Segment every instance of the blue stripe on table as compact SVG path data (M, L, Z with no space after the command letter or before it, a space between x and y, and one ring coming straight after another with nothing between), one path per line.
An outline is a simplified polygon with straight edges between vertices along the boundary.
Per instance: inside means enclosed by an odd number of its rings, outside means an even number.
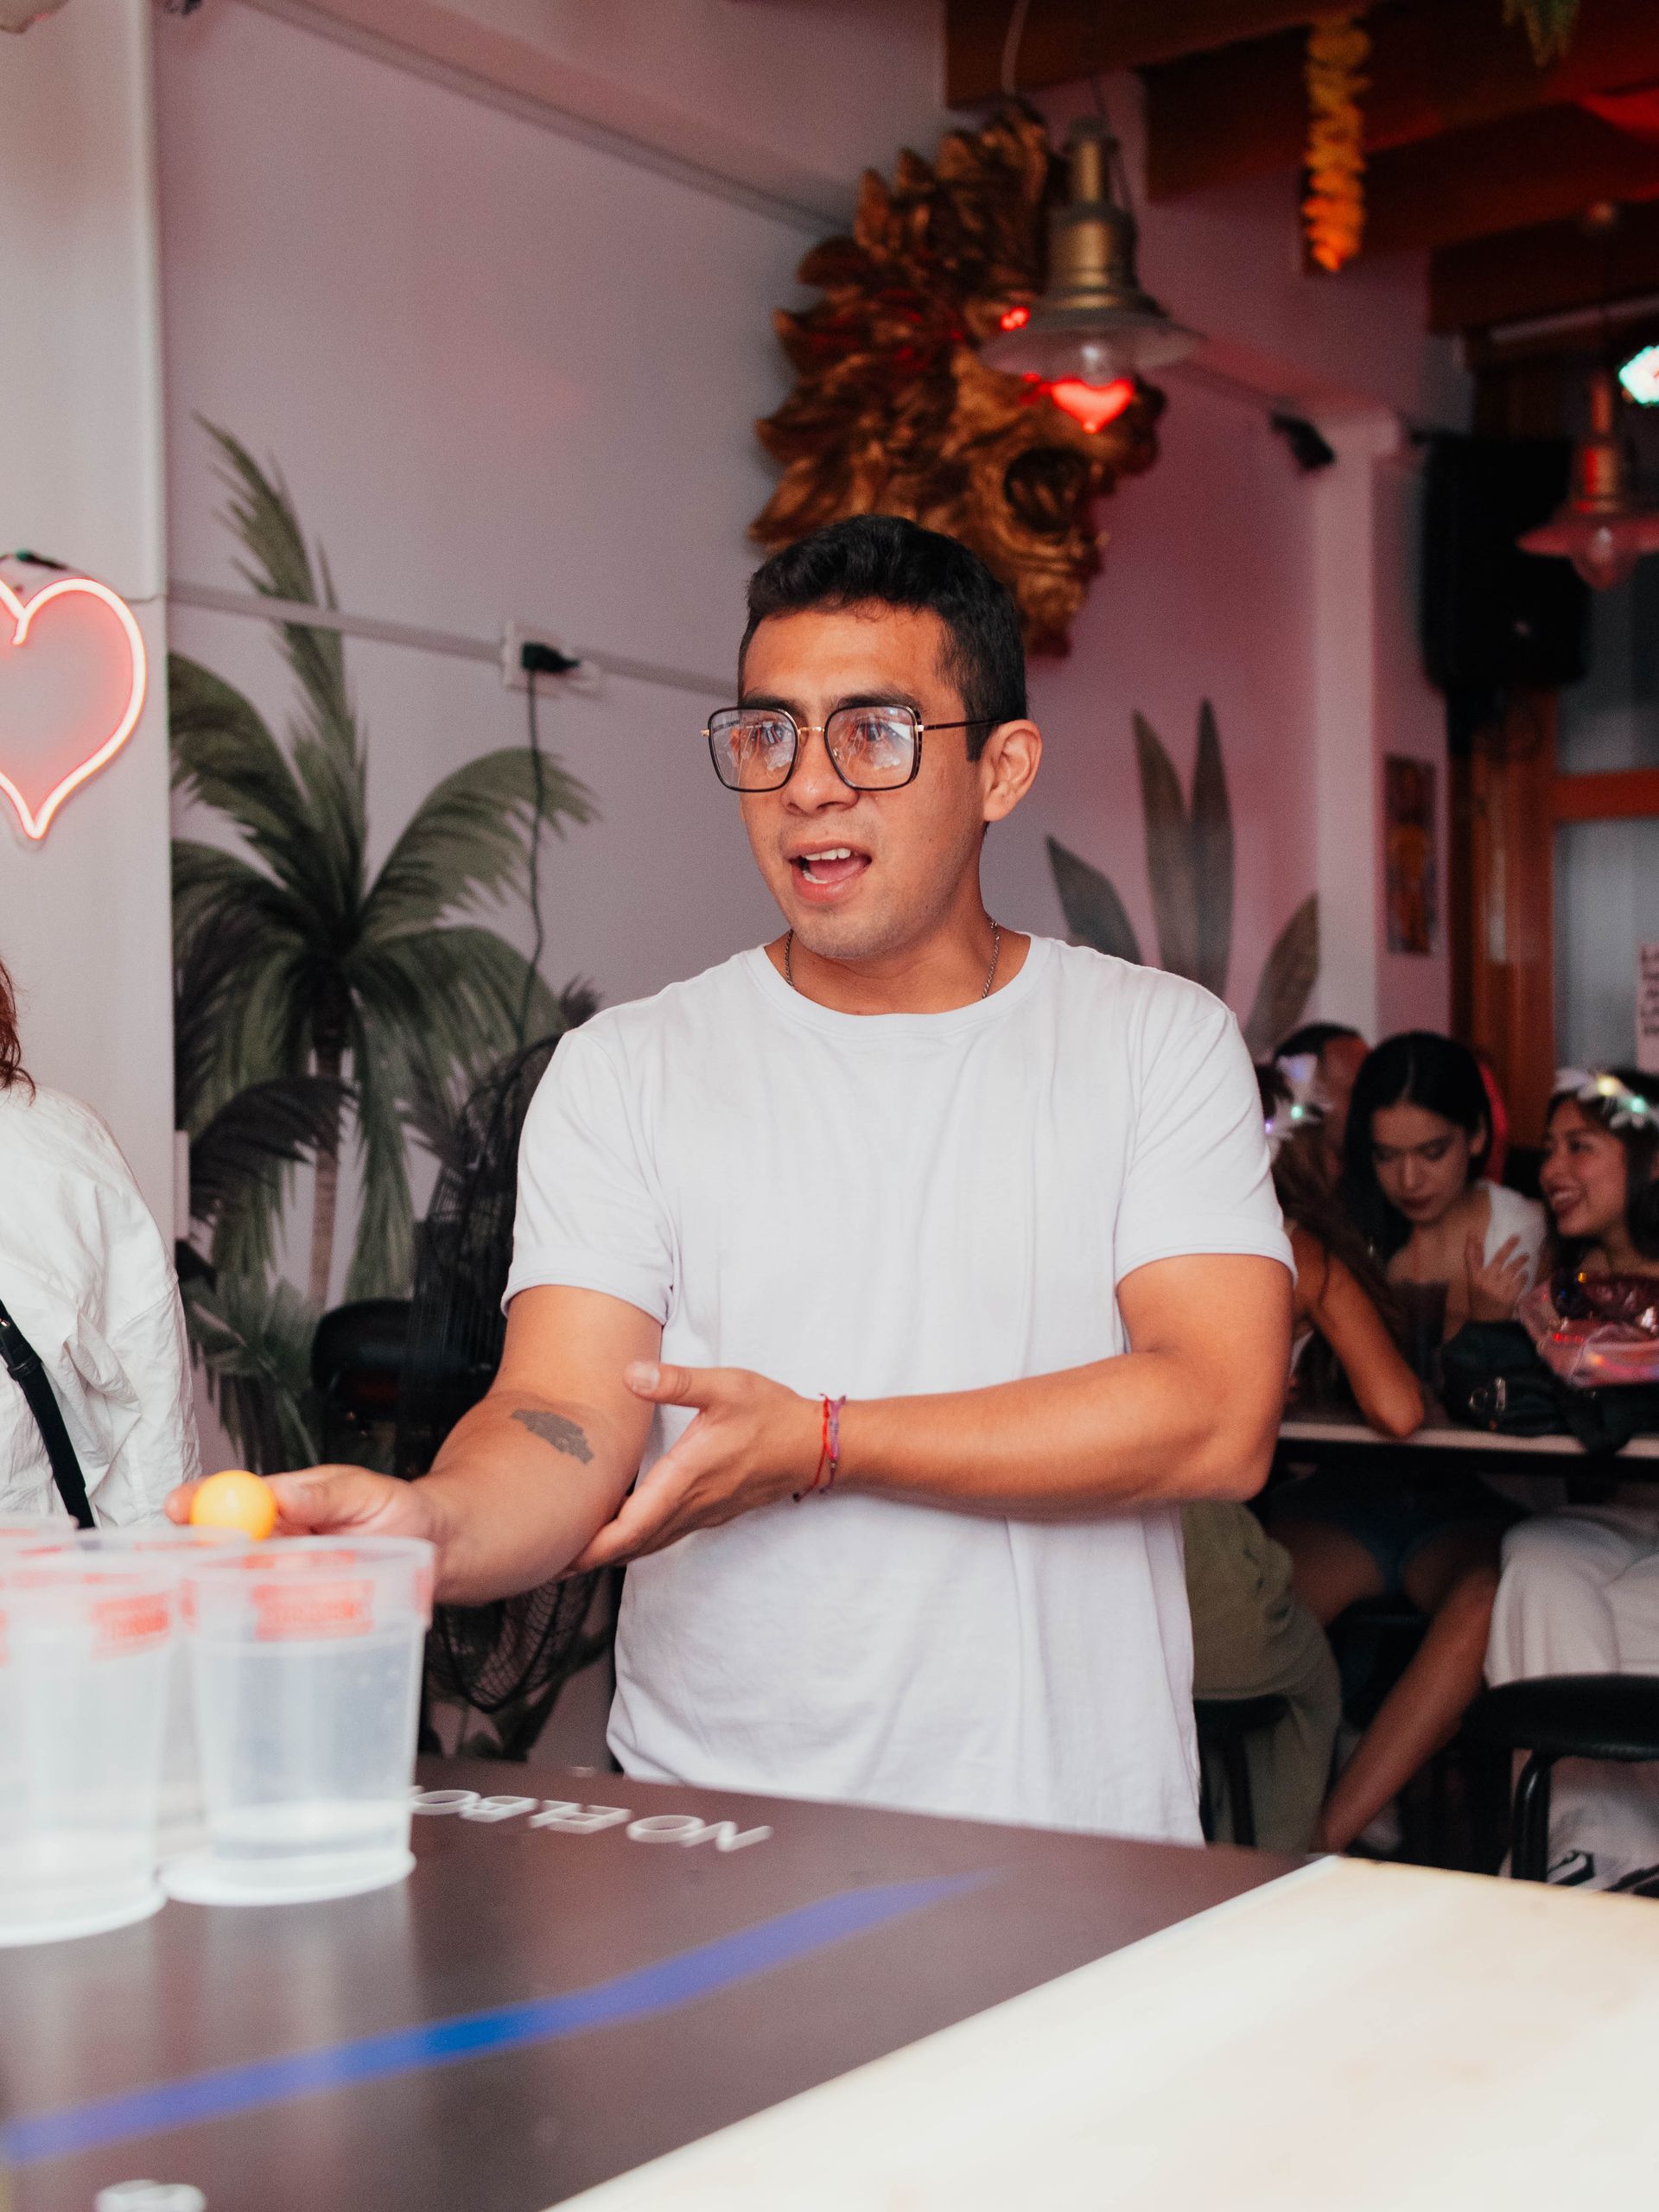
M995 1877L975 1873L846 1891L613 1979L553 1996L401 2028L316 2049L237 2064L52 2111L15 2118L0 2133L0 2156L19 2169L176 2129L264 2110L305 2097L568 2038L603 2027L650 2019L829 1949L870 1930L982 1886Z

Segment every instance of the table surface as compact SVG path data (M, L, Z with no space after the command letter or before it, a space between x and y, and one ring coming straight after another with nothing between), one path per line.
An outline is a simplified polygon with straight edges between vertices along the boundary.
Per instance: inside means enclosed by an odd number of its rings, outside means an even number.
M355 1899L260 1910L168 1904L152 1920L105 1936L0 1954L0 2136L19 2212L87 2212L99 2187L140 2177L196 2183L213 2212L535 2212L1286 1874L1292 1862L1252 1853L1160 1846L641 1783L603 1773L431 1761L420 1769L429 1789L538 1792L498 1821L479 1804L415 1819L416 1870L406 1884Z
M1380 1435L1351 1408L1308 1406L1293 1408L1281 1426L1274 1462L1275 1477L1283 1478L1303 1459L1332 1471L1385 1481L1490 1476L1532 1483L1539 1488L1522 1494L1541 1505L1603 1502L1619 1484L1659 1484L1659 1435L1638 1435L1615 1456L1593 1458L1571 1434L1505 1435L1452 1422L1440 1407L1431 1405L1424 1425L1405 1439Z
M1348 1860L1327 1860L1057 1980L594 2190L580 2212L1007 2212L1010 2205L1058 2212L1560 2212L1563 2206L1625 2209L1654 2204L1653 2054L1659 2046L1659 1910L1649 1901Z
M1375 1449L1380 1452L1454 1452L1472 1458L1497 1457L1507 1462L1554 1461L1580 1462L1587 1456L1576 1438L1562 1433L1530 1436L1501 1434L1452 1422L1441 1408L1431 1405L1424 1425L1404 1439L1383 1435L1369 1427L1357 1412L1344 1408L1307 1406L1289 1411L1280 1427L1280 1445L1320 1444ZM1646 1462L1641 1474L1650 1478L1659 1462L1659 1433L1637 1436L1608 1464L1620 1469L1630 1462Z

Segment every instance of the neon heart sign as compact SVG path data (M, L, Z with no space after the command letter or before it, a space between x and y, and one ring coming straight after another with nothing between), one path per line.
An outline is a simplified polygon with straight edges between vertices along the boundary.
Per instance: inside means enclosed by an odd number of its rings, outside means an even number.
M49 790L37 809L31 806L10 776L0 768L0 791L10 801L28 838L41 841L60 808L71 795L108 764L126 742L141 716L147 689L147 658L142 632L130 607L111 588L93 580L78 576L59 578L24 601L0 575L0 620L9 614L13 626L12 647L22 648L29 642L32 626L43 607L74 597L89 598L109 609L121 626L130 655L130 677L125 704L111 730Z

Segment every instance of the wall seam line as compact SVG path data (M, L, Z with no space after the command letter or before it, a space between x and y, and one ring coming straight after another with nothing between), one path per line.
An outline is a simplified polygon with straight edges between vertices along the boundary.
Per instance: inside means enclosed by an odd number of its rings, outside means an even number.
M304 0L241 0L241 4L593 149L607 154L662 178L789 227L816 240L849 226L850 210L798 201L601 124L533 94L522 93L360 25L350 23Z
M387 619L353 614L340 610L175 579L168 582L168 604L272 623L308 626L367 641L504 667L503 642ZM610 676L712 698L726 699L733 690L731 679L575 644L568 648L578 660Z

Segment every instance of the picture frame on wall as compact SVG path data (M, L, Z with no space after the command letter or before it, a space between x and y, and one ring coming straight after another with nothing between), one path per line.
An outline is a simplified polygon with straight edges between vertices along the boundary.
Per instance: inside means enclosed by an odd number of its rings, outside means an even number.
M1388 947L1390 953L1429 956L1437 949L1440 925L1439 857L1436 829L1436 764L1406 756L1389 754L1384 760L1384 841Z

